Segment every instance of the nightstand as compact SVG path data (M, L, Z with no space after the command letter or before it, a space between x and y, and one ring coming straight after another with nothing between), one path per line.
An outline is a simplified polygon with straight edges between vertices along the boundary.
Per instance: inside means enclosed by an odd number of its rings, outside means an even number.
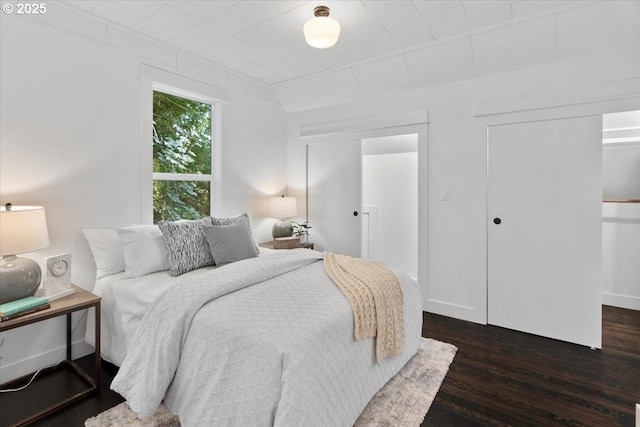
M310 242L306 243L300 243L300 246L296 248L290 248L292 249L303 248L310 249L314 250L314 243L308 243ZM274 243L273 241L269 241L269 242L260 243L259 246L265 248L271 249L275 249L274 247ZM276 249L278 250L284 250L282 249Z
M66 314L66 360L52 368L44 369L29 387L46 386L46 374L57 369L66 368L81 379L86 385L86 389L73 391L60 400L52 401L37 407L28 404L29 412L21 419L4 420L4 415L0 415L0 425L24 426L42 418L94 392L99 390L100 384L101 361L100 356L100 306L101 298L73 284L75 292L70 295L51 302L49 308L0 323L0 332L6 331L60 316ZM78 365L72 358L72 324L71 313L94 307L95 311L95 374L93 378ZM15 400L20 398L20 391L10 393L0 393L0 407L7 405L15 405ZM1 385L0 389L17 388L25 384L34 374L30 374Z

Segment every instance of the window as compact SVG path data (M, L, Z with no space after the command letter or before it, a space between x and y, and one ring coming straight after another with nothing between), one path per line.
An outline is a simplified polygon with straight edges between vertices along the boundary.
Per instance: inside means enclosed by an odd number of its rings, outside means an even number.
M212 160L213 144L214 103L187 98L162 91L153 90L153 222L183 219L196 219L210 214L213 184L213 164Z

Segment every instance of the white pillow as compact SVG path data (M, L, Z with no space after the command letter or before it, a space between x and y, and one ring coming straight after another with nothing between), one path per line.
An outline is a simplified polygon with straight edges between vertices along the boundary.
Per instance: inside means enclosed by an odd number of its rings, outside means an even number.
M125 271L123 278L131 278L143 276L152 273L169 269L168 256L168 249L161 231L157 225L126 225L117 227L116 228L117 235L122 246L122 250L124 255Z
M96 278L98 279L125 271L125 262L121 243L115 230L113 229L83 229L82 231L86 239L93 254L96 266Z

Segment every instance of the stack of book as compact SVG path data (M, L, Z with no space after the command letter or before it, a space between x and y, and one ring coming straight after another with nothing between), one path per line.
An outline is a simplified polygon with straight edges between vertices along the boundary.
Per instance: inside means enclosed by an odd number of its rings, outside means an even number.
M9 302L0 304L0 322L4 322L9 320L45 309L50 307L49 300L47 297L31 296Z

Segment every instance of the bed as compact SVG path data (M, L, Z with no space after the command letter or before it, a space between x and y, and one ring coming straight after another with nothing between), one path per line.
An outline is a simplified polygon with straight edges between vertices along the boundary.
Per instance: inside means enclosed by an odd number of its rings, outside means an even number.
M288 251L261 251L259 256L227 264L221 267L207 266L172 277L168 271L157 271L135 277L127 277L126 271L105 275L97 280L94 292L102 297L101 354L104 359L121 367L111 387L126 398L131 408L142 418L152 416L161 401L178 416L183 426L351 426L373 395L417 352L421 340L422 300L418 286L406 275L394 269L402 288L404 331L404 350L400 355L379 360L376 356L374 338L355 340L352 307L326 273L322 262L323 254L309 249L297 249ZM86 341L93 344L92 327L88 324Z

